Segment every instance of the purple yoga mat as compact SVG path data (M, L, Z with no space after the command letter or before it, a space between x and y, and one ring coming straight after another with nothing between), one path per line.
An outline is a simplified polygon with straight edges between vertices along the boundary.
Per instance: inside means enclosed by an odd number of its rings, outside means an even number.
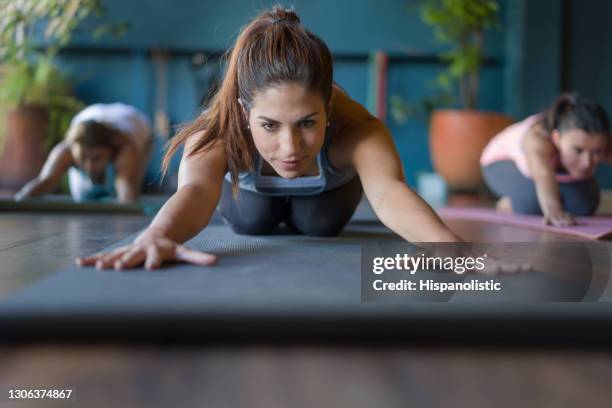
M455 207L451 208L444 208L438 211L441 217L447 219L459 219L480 221L526 227L545 231L572 235L594 240L612 238L612 217L604 217L600 216L588 217L576 217L578 225L564 228L550 226L543 224L543 216L522 215L501 213L491 208L472 208Z

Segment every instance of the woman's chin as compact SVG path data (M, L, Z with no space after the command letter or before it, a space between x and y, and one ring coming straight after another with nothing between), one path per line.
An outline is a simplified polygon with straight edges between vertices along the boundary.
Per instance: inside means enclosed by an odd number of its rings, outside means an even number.
M296 178L300 176L300 171L296 170L275 169L278 175L283 178L287 179L291 179Z
M592 172L586 172L577 171L569 173L571 176L576 179L584 179L592 177L594 173Z

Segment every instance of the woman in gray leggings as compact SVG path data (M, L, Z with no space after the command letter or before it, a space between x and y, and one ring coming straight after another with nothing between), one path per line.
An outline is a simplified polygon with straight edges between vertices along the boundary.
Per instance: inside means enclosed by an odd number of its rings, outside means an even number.
M363 191L382 222L404 239L414 242L461 242L460 238L447 228L436 214L406 183L400 160L389 129L333 83L332 55L322 40L304 28L295 12L276 7L260 14L241 32L230 54L222 84L205 111L172 139L164 161L165 166L180 147L185 147L180 166L178 189L159 212L149 227L130 244L110 252L79 259L80 265L94 265L99 268L125 269L143 264L148 268L159 268L164 261L175 259L208 266L216 261L215 255L189 249L181 244L205 229L216 208L235 231L244 234L269 234L283 221L299 233L322 236L337 235L351 217Z
M481 165L485 180L490 189L499 196L498 209L517 213L543 215L546 223L558 226L568 226L576 224L573 215L585 216L592 215L598 207L600 195L598 184L594 177L595 168L606 159L610 163L609 145L610 131L609 119L603 108L594 101L571 94L562 94L546 112L531 116L509 127L493 138L481 155Z

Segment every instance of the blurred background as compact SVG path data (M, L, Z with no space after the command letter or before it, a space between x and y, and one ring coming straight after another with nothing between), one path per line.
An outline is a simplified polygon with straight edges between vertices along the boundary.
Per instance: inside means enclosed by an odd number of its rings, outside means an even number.
M450 160L472 162L472 173L479 170L473 162L486 142L463 137L453 145L449 138L430 142L429 115L433 110L447 107L500 113L516 121L546 108L561 91L576 91L599 101L608 111L612 111L612 78L608 75L612 70L612 2L604 0L501 0L486 2L491 8L471 22L469 16L437 14L422 8L437 2L402 0L375 1L371 0L295 0L283 6L294 6L304 25L327 43L335 57L335 81L386 123L394 136L410 184L416 186L419 175L433 172L435 163L430 146L440 146L447 151L436 153L441 167ZM147 177L149 191L159 189L159 168L163 145L178 124L189 120L197 114L221 75L220 56L232 43L240 29L258 12L276 3L257 0L228 0L221 2L194 0L79 1L72 1L80 11L90 7L89 14L62 22L68 34L56 48L53 61L70 87L71 108L96 103L124 102L145 111L155 123L157 146ZM453 30L466 26L470 31L468 40L472 45L482 37L482 52L470 60L470 49L461 49L450 71L444 52L457 50L458 38ZM48 19L54 16L52 9L22 35L42 52L53 41L48 38ZM477 69L478 81L471 104L461 97L459 75ZM4 112L27 102L7 93L7 65L5 60L1 97ZM478 175L467 174L454 181L445 176L453 189L478 190ZM600 168L599 178L604 188L612 186L612 171ZM175 187L172 173L163 189L170 191ZM56 6L56 12L71 2L58 0ZM46 148L61 137L61 133L46 141ZM461 173L456 163L446 172ZM440 41L440 33L456 37ZM489 129L486 138L497 132ZM477 152L462 152L464 147ZM470 127L468 134L478 132Z

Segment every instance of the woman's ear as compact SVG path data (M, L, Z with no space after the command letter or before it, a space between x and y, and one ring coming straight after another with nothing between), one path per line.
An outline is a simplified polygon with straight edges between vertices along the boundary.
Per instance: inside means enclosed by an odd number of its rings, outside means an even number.
M248 112L241 98L237 98L240 105L245 119L248 124L249 121L249 117Z
M326 106L326 126L330 126L330 122L332 114L333 106L333 93L332 96Z
M554 146L558 148L560 147L560 143L561 135L559 131L555 129L551 133L551 140Z

